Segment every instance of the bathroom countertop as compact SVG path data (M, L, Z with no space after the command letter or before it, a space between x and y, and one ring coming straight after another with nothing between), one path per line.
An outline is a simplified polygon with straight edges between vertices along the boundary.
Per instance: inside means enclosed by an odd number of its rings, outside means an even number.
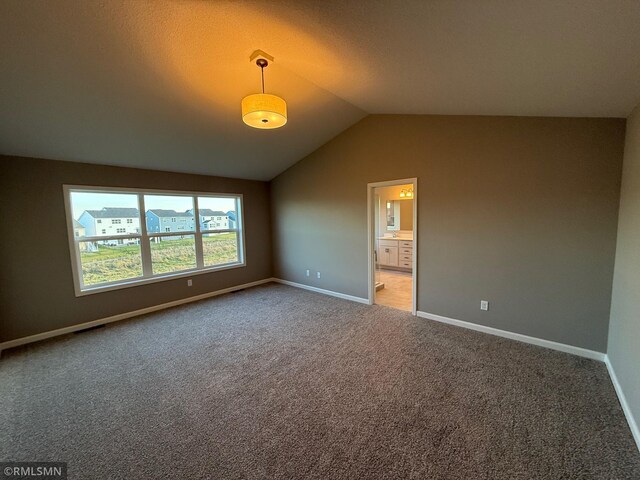
M381 237L378 237L379 240L396 240L409 241L413 241L413 237L398 237L385 236Z

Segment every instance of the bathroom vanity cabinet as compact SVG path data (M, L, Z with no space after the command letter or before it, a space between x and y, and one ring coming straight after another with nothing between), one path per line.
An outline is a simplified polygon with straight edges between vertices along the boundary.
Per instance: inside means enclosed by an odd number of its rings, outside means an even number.
M395 268L405 270L411 270L413 257L413 240L404 238L393 238L386 237L378 239L378 262L381 267Z

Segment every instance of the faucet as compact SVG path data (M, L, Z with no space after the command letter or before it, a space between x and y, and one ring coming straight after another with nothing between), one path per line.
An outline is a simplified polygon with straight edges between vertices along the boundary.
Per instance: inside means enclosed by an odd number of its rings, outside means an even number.
M392 234L392 238L397 238L397 233L394 231Z

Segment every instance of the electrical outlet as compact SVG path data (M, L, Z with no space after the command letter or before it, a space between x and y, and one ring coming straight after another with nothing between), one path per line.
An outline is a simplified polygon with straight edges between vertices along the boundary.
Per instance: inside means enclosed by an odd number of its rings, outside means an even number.
M490 310L489 309L489 302L485 300L481 300L481 307L480 305L481 310L486 311Z
M187 282L187 286L190 287L192 286L192 279L188 279Z
M321 274L318 270L317 274L317 278L320 279L321 278Z
M308 268L306 271L306 276L309 277L310 275L310 271Z

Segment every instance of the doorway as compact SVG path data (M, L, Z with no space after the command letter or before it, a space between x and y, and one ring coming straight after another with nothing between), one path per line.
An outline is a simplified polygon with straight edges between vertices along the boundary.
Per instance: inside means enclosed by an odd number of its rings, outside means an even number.
M416 298L417 282L417 178L410 178L368 184L368 206L369 304L379 304L407 311L416 314L417 304Z

